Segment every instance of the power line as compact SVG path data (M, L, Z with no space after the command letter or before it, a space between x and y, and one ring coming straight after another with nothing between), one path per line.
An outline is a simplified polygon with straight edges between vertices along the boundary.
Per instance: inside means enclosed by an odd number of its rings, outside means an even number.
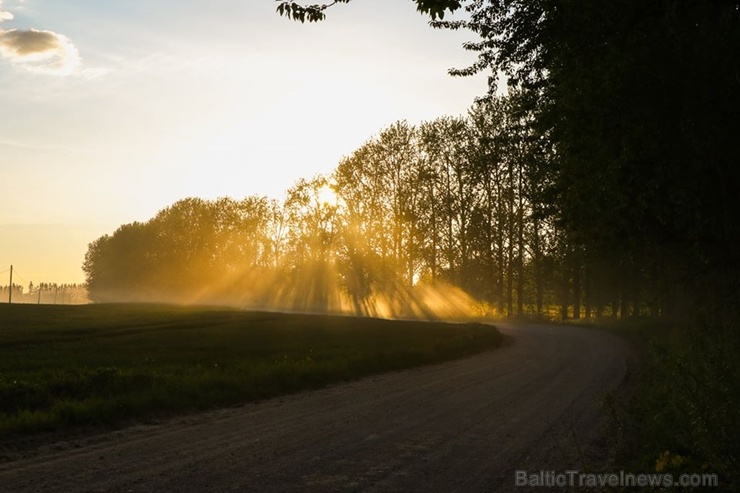
M17 285L21 286L24 284L28 284L28 281L23 277L25 276L20 275L16 268L14 268L13 271L13 275L16 277L21 278L19 279L22 283L23 284L14 283Z

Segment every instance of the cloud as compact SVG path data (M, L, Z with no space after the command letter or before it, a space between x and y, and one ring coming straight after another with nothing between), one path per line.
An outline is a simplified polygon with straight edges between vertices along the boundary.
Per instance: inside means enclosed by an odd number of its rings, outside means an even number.
M2 10L2 0L0 0L0 22L2 22L8 20L12 20L14 17L12 13Z
M51 31L32 29L14 29L6 30L0 29L0 56L9 60L12 64L21 66L33 72L63 75L74 73L80 65L81 60L78 50L66 36ZM0 0L0 23L14 18L12 13L3 10L3 0Z
M13 29L0 32L0 54L14 64L21 65L30 70L39 73L68 74L73 72L80 64L79 52L67 37L50 31L31 29L26 30Z

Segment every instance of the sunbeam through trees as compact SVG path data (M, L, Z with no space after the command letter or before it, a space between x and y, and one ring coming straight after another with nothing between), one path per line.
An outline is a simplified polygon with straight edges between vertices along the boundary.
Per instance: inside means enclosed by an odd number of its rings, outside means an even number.
M92 301L171 301L233 304L255 308L282 309L391 317L461 317L475 314L580 317L661 312L661 293L626 284L612 281L614 272L588 258L582 250L565 241L564 233L548 209L546 192L551 186L548 164L554 152L543 139L537 137L521 109L527 98L517 92L474 105L465 117L443 117L414 126L404 121L393 123L341 161L331 175L298 180L287 192L283 203L263 197L180 200L145 223L128 224L90 244L84 266Z

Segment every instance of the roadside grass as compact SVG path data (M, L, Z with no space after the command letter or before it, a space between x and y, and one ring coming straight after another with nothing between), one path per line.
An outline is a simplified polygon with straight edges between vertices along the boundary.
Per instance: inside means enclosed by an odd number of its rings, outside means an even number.
M246 311L208 307L111 304L82 306L0 305L0 438L4 443L41 432L110 427L134 419L151 419L161 416L232 405L323 386L368 375L454 359L499 346L502 338L494 327L480 324L456 324Z
M596 325L623 336L634 348L639 361L638 377L626 401L611 397L605 403L610 411L613 444L617 454L615 468L628 471L669 474L677 481L682 474L717 474L720 484L716 491L740 491L740 364L738 352L740 337L731 327L710 327L682 326L652 320L638 319ZM691 488L675 486L674 491L692 491ZM660 488L665 492L673 489Z

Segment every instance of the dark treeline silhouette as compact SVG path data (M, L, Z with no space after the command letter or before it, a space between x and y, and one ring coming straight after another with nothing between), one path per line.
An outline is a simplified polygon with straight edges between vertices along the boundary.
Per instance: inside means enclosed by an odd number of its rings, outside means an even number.
M548 177L543 197L568 246L563 251L563 283L571 284L572 305L597 310L609 303L622 314L658 313L686 321L699 315L706 324L723 325L737 322L740 275L740 208L735 198L735 188L740 182L740 147L736 142L740 124L740 2L732 0L707 2L618 0L611 2L499 0L466 4L470 21L434 23L441 28L469 28L481 36L483 42L466 45L480 56L476 65L453 72L462 75L488 69L507 74L509 85L523 92L521 111L531 119L530 130L553 146L541 169ZM447 1L416 2L449 5Z
M56 304L84 304L89 302L87 295L87 286L83 284L72 283L72 284L62 283L64 284L42 282L38 284L31 282L26 290L23 285L13 283L13 291L11 300L9 285L0 286L0 302L25 303Z

